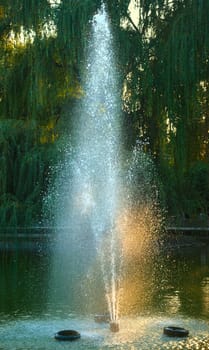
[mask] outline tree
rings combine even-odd
[[[149,144],[152,154],[156,156],[156,160],[164,180],[171,170],[176,180],[175,190],[178,204],[178,212],[189,210],[183,206],[190,194],[185,192],[185,183],[187,175],[194,163],[200,160],[208,161],[206,149],[208,150],[208,118],[206,110],[208,99],[208,83],[209,64],[208,59],[209,43],[208,39],[209,27],[207,19],[209,11],[209,4],[205,1],[200,2],[191,0],[167,1],[157,0],[153,1],[145,0],[136,3],[139,15],[139,25],[128,28],[138,36],[138,47],[142,47],[142,53],[139,57],[134,56],[135,63],[138,59],[138,66],[131,67],[127,75],[129,89],[127,95],[130,96],[127,108],[132,117],[134,123],[138,122],[139,135],[145,140],[149,139]],[[177,209],[173,207],[174,212]]]
[[[135,144],[136,139],[143,139],[145,151],[150,151],[154,158],[166,190],[169,212],[174,213],[189,211],[193,213],[197,210],[201,195],[197,187],[191,186],[190,182],[192,170],[199,161],[208,164],[209,150],[208,136],[209,124],[208,106],[209,98],[209,63],[208,59],[209,43],[209,3],[205,0],[135,0],[135,9],[138,14],[138,23],[134,22],[130,11],[130,0],[104,1],[111,21],[121,78],[121,96],[123,96],[123,127],[125,147],[130,148]],[[1,155],[0,190],[0,209],[4,224],[24,224],[34,221],[40,216],[41,204],[41,195],[46,185],[45,176],[51,163],[55,162],[59,154],[57,150],[62,142],[62,136],[66,130],[70,133],[74,119],[74,104],[82,95],[82,76],[85,63],[85,53],[93,16],[102,4],[100,0],[50,0],[2,0],[0,6],[0,140]],[[23,215],[27,204],[32,210],[30,215]],[[172,187],[172,198],[168,193]],[[209,210],[204,204],[204,211]],[[24,190],[20,190],[23,184]]]
[[[79,71],[82,67],[82,57],[84,49],[86,33],[89,22],[96,5],[90,1],[83,3],[76,1],[63,1],[59,3],[51,3],[47,0],[41,1],[16,0],[14,1],[2,1],[0,8],[0,33],[1,39],[0,70],[0,137],[1,161],[0,184],[0,201],[1,225],[12,225],[31,224],[36,222],[40,216],[41,204],[41,195],[46,185],[46,175],[48,167],[56,160],[56,146],[55,141],[59,139],[59,130],[58,126],[61,115],[66,105],[71,105],[81,94],[81,88],[79,78]],[[68,114],[73,118],[71,110]]]

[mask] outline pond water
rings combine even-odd
[[[65,292],[70,296],[66,299],[57,299],[51,294],[50,271],[50,258],[49,249],[43,248],[30,250],[25,248],[1,250],[0,257],[0,350],[21,349],[56,349],[60,348],[91,349],[201,349],[199,342],[205,343],[202,348],[207,349],[209,324],[209,246],[198,246],[194,247],[181,247],[173,249],[164,249],[155,263],[154,274],[145,269],[144,274],[136,263],[135,272],[130,274],[128,281],[124,282],[121,305],[120,332],[114,334],[110,332],[107,324],[94,323],[94,315],[105,310],[105,303],[103,294],[99,290],[99,284],[93,289],[93,281],[87,286],[84,282],[85,278],[76,281],[72,276],[72,289]],[[169,338],[163,335],[163,326],[173,325],[183,327],[190,331],[190,337],[185,340]],[[74,342],[57,342],[54,338],[54,334],[61,329],[75,329],[81,333],[81,340]],[[86,279],[89,273],[85,272]],[[66,274],[70,273],[70,269]]]

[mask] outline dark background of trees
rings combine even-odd
[[[138,139],[144,142],[144,150],[152,155],[164,188],[168,216],[197,218],[200,213],[208,215],[209,211],[209,24],[209,0],[148,0],[134,1],[139,17],[139,23],[133,22],[129,10],[129,0],[105,0],[111,21],[118,59],[118,68],[121,74],[122,116],[125,145],[130,150]],[[44,0],[0,0],[0,226],[34,225],[40,221],[43,194],[46,189],[50,166],[60,158],[66,132],[70,134],[73,121],[76,117],[73,106],[81,99],[82,91],[81,75],[84,63],[84,54],[87,44],[92,17],[101,5],[101,1],[93,0],[63,0],[59,2]]]

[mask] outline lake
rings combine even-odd
[[[51,275],[51,254],[47,242],[30,244],[22,241],[22,245],[16,241],[16,245],[1,249],[0,256],[0,350],[21,349],[55,349],[59,348],[93,349],[180,349],[182,342],[190,349],[196,348],[195,342],[200,342],[207,338],[209,327],[209,245],[198,245],[185,247],[177,246],[163,249],[155,260],[154,265],[150,266],[148,262],[142,266],[136,261],[129,264],[122,283],[120,309],[120,332],[116,334],[111,333],[107,324],[99,324],[94,321],[94,315],[106,311],[104,292],[100,281],[95,281],[98,275],[97,266],[87,267],[85,273],[79,272],[77,276],[69,269],[65,271],[66,277],[72,274],[72,284],[68,291],[64,288],[67,298],[60,297],[56,299],[57,293],[52,290]],[[185,340],[169,338],[162,334],[163,326],[174,325],[186,328],[190,331],[190,337]],[[77,329],[81,334],[81,340],[70,343],[54,341],[54,334],[60,329]]]

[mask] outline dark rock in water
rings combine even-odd
[[[55,338],[56,340],[67,341],[72,341],[76,340],[80,338],[80,333],[74,330],[62,330],[60,331],[55,334]]]
[[[113,332],[118,332],[119,330],[119,323],[115,322],[110,322],[110,330]]]
[[[164,327],[163,332],[166,335],[172,337],[187,337],[189,335],[189,331],[183,328],[174,326],[166,326],[168,327]]]

